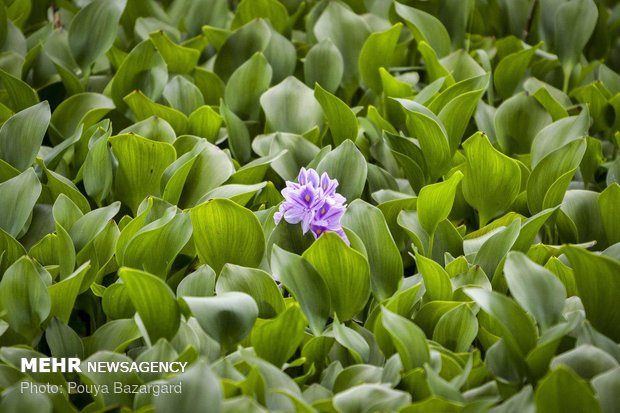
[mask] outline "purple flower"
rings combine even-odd
[[[285,199],[273,217],[277,225],[283,218],[287,222],[293,224],[301,223],[304,235],[310,230],[316,239],[323,233],[327,231],[336,232],[349,246],[349,241],[341,227],[340,220],[345,211],[345,198],[336,192],[338,181],[334,179],[330,179],[327,173],[323,173],[320,178],[316,170],[302,168],[298,176],[298,183],[286,181],[286,188],[281,191]]]

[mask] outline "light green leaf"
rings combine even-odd
[[[0,184],[0,216],[0,228],[13,237],[17,237],[28,221],[42,188],[36,174],[31,167],[14,178],[8,180]]]
[[[300,256],[286,251],[274,244],[271,256],[271,266],[276,279],[280,281],[297,301],[308,320],[311,329],[315,336],[319,336],[323,331],[325,324],[331,313],[330,308],[330,300],[326,299],[329,295],[329,291],[326,283],[318,272],[307,260]]]
[[[353,111],[341,100],[324,89],[317,83],[314,90],[314,96],[320,104],[325,115],[332,137],[335,147],[341,144],[346,140],[355,141],[358,133],[358,121]]]
[[[318,84],[327,91],[331,93],[335,93],[339,86],[342,80],[344,72],[344,64],[342,55],[338,49],[331,40],[328,38],[313,46],[308,52],[305,58],[304,65],[304,77],[306,85],[313,87]]]
[[[382,316],[381,321],[383,326],[388,333],[401,359],[403,366],[406,371],[422,366],[426,363],[430,362],[430,354],[429,349],[424,332],[415,324],[409,320],[382,307]]]
[[[330,178],[338,180],[338,184],[337,192],[344,196],[347,200],[351,202],[360,197],[365,185],[367,174],[367,164],[362,154],[352,141],[347,140],[335,149],[329,152],[319,163],[315,168],[319,174],[326,172]]]
[[[227,292],[214,297],[182,297],[181,301],[184,301],[198,321],[202,329],[211,337],[216,340],[221,344],[224,351],[228,351],[233,350],[235,345],[249,334],[258,316],[258,308],[252,297],[244,293],[238,292]]]
[[[396,3],[395,8],[397,14],[404,19],[415,38],[418,43],[423,41],[429,43],[431,47],[435,50],[438,56],[442,57],[450,53],[451,45],[450,37],[442,22],[432,15],[422,10]]]
[[[371,277],[371,283],[373,294],[380,300],[390,297],[398,290],[403,276],[403,265],[399,250],[394,241],[381,211],[377,208],[361,200],[357,200],[349,205],[342,219],[342,224],[356,233],[366,248]]]
[[[180,310],[173,293],[167,285],[160,278],[148,273],[128,268],[121,268],[119,271],[119,276],[123,281],[127,288],[126,290],[149,336],[151,343],[155,343],[161,337],[171,340],[176,334],[180,324]]]
[[[273,318],[284,311],[285,305],[281,292],[271,276],[267,273],[259,269],[249,268],[231,264],[225,264],[218,278],[216,286],[216,291],[218,295],[226,292],[237,291],[245,293],[251,296],[255,301],[259,310],[259,317],[264,318]]]
[[[379,71],[380,68],[389,68],[391,65],[391,60],[402,30],[402,23],[397,23],[389,29],[385,31],[372,33],[366,40],[361,50],[359,60],[359,69],[361,80],[369,87],[377,93],[381,93],[383,90],[381,77]]]
[[[239,116],[246,119],[254,119],[258,118],[260,96],[268,89],[272,78],[272,69],[267,60],[262,53],[258,52],[238,68],[231,76],[226,85],[225,92],[225,100],[227,107]]]
[[[0,158],[13,166],[20,171],[23,171],[32,165],[39,150],[50,121],[51,114],[48,102],[44,101],[36,105],[23,110],[10,118],[4,123],[0,129]]]
[[[156,142],[137,135],[128,134],[114,136],[109,139],[113,153],[119,163],[115,176],[114,187],[117,197],[135,213],[141,201],[149,195],[160,196],[160,180],[165,170],[177,157],[173,146],[163,142]]]
[[[292,357],[303,340],[306,320],[298,304],[294,303],[275,318],[266,321],[256,326],[252,333],[251,338],[252,345],[258,356],[268,361],[277,366],[281,366]]]
[[[423,228],[432,238],[440,222],[448,218],[453,205],[457,187],[459,183],[463,178],[463,174],[458,170],[448,179],[442,182],[430,185],[424,186],[421,190],[418,195],[417,207],[418,217]]]
[[[326,232],[302,255],[318,272],[325,282],[329,293],[332,311],[343,321],[349,320],[359,313],[365,306],[370,294],[370,279],[368,262],[360,253],[348,247],[336,233]]]
[[[444,314],[439,320],[435,328],[433,335],[433,340],[438,342],[448,349],[457,352],[464,352],[468,351],[473,341],[476,337],[478,333],[478,321],[469,306],[465,304],[461,304]]]
[[[551,372],[544,378],[540,381],[535,394],[536,407],[539,412],[560,413],[568,411],[579,411],[596,413],[601,411],[600,405],[593,392],[586,382],[582,380],[574,373],[569,369],[565,367],[558,367]]]
[[[255,267],[261,262],[265,247],[265,240],[260,223],[252,212],[227,199],[214,199],[191,209],[190,214],[193,227],[194,240],[200,261],[209,264],[218,274],[226,263],[236,264],[248,267]]]
[[[467,161],[465,165],[464,179],[462,185],[463,194],[467,202],[479,211],[480,228],[485,225],[496,216],[506,211],[512,204],[520,192],[521,184],[521,173],[518,163],[514,160],[495,149],[484,134],[478,132],[467,140],[463,145]]]

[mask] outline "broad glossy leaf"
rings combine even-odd
[[[431,301],[448,301],[452,299],[452,285],[448,273],[437,263],[431,259],[425,257],[418,254],[416,254],[416,263],[418,271],[422,274],[426,293]]]
[[[256,326],[252,333],[251,338],[252,345],[259,356],[277,366],[282,366],[285,362],[291,358],[304,338],[304,332],[306,324],[306,320],[298,304],[294,304],[274,318],[266,321]]]
[[[370,34],[371,29],[364,19],[355,13],[342,3],[336,2],[330,2],[324,10],[314,26],[313,33],[320,42],[329,39],[336,45],[342,55],[344,65],[343,80],[347,84],[356,81],[359,75],[358,70],[358,64],[360,52],[366,39]]]
[[[451,47],[451,42],[448,32],[439,19],[428,13],[422,10],[396,3],[395,8],[397,14],[404,19],[415,38],[418,43],[425,41],[433,48],[440,57],[447,55],[450,51]]]
[[[467,288],[463,291],[469,296],[487,313],[493,317],[500,324],[503,335],[503,339],[507,342],[511,351],[515,351],[519,354],[524,355],[528,353],[536,345],[537,333],[536,328],[533,322],[521,307],[513,300],[501,294],[484,290],[480,288]]]
[[[421,367],[426,363],[430,362],[430,354],[428,345],[424,333],[419,327],[409,320],[399,315],[393,313],[385,308],[382,308],[382,316],[381,321],[383,326],[388,333],[403,363],[403,367],[408,371],[417,367]]]
[[[331,40],[328,38],[313,46],[308,52],[305,58],[304,65],[304,77],[306,85],[313,87],[318,84],[327,91],[331,93],[335,93],[339,86],[342,80],[344,72],[343,56]]]
[[[134,90],[139,90],[147,97],[151,99],[155,99],[159,98],[168,80],[168,75],[166,63],[150,40],[145,40],[136,46],[127,56],[124,60],[114,76],[111,84],[110,91],[114,103],[119,110],[124,110],[128,107],[122,99]]]
[[[520,192],[521,184],[521,172],[517,162],[493,148],[486,135],[478,133],[466,140],[463,145],[467,161],[465,167],[462,189],[465,200],[479,211],[480,227],[484,226],[497,215],[506,211],[512,204]]]
[[[325,232],[302,256],[315,268],[325,282],[329,293],[332,311],[343,321],[349,320],[359,313],[365,306],[370,294],[370,278],[368,262],[364,256],[346,245],[342,239],[336,234],[331,232]]]
[[[122,268],[119,271],[119,276],[126,285],[128,294],[148,333],[151,342],[154,343],[160,338],[172,339],[175,335],[179,327],[180,321],[180,310],[173,293],[167,285],[159,278],[151,274],[145,272],[127,268]]]
[[[598,197],[598,204],[607,240],[610,245],[615,243],[620,242],[620,221],[617,214],[617,206],[620,205],[620,185],[617,183],[611,183]]]
[[[218,278],[216,286],[216,291],[218,295],[225,292],[236,291],[242,292],[248,294],[256,301],[259,311],[260,318],[273,318],[284,311],[285,305],[281,292],[271,276],[267,273],[258,269],[242,267],[237,265],[230,264],[226,264],[223,268]]]
[[[6,312],[4,318],[8,321],[11,328],[18,333],[30,340],[34,339],[40,330],[40,324],[48,317],[51,307],[51,301],[45,284],[31,259],[27,257],[22,257],[6,270],[0,282],[0,311]]]
[[[293,296],[299,304],[309,322],[310,327],[313,332],[317,336],[321,334],[324,328],[325,324],[331,313],[330,306],[330,300],[325,299],[330,294],[326,283],[313,266],[304,258],[298,255],[285,251],[276,245],[273,248],[271,256],[271,266],[276,279],[280,281]]]
[[[384,67],[388,69],[391,65],[391,60],[402,30],[402,23],[397,23],[388,30],[371,34],[366,40],[361,50],[359,60],[359,68],[361,80],[369,87],[378,93],[383,91],[382,83],[378,68]],[[396,5],[398,10],[400,5]]]
[[[227,107],[239,116],[246,119],[254,119],[258,118],[260,96],[268,89],[272,78],[272,69],[267,60],[262,53],[258,52],[247,61],[234,71],[226,85],[225,92],[225,100]]]
[[[214,199],[191,209],[190,214],[193,227],[193,233],[198,255],[201,261],[208,264],[218,273],[226,263],[235,264],[250,267],[255,267],[261,262],[265,247],[265,240],[260,223],[254,214],[250,211],[227,199]]]
[[[325,115],[331,133],[334,146],[338,146],[347,140],[355,141],[358,133],[358,121],[353,111],[341,100],[324,89],[317,83],[314,90],[314,96],[320,104]]]
[[[175,44],[166,34],[165,32],[160,30],[149,34],[149,37],[159,52],[166,63],[168,71],[171,73],[178,73],[182,74],[189,73],[196,67],[200,55],[200,51],[195,49]]]
[[[620,324],[618,320],[620,316],[620,311],[617,310],[615,293],[620,282],[620,263],[608,257],[594,254],[584,249],[570,246],[565,251],[573,268],[577,289],[586,311],[586,316],[595,328],[616,341],[620,340]]]
[[[524,154],[530,152],[532,142],[537,133],[543,128],[551,123],[551,117],[547,111],[538,102],[534,97],[528,96],[522,92],[511,97],[503,102],[497,109],[494,120],[497,140],[504,153],[511,155],[514,153]]]
[[[507,257],[504,266],[504,272],[511,294],[520,305],[535,317],[536,321],[544,331],[562,320],[562,313],[566,296],[566,291],[560,280],[551,272],[533,262],[520,252],[510,252]]]
[[[584,155],[587,145],[585,139],[579,139],[571,142],[552,152],[540,161],[533,170],[527,183],[527,200],[530,211],[535,213],[547,208],[551,208],[560,204],[576,170]]]
[[[541,380],[535,394],[536,406],[538,410],[553,413],[558,413],[572,410],[576,411],[601,412],[601,407],[593,392],[585,381],[581,380],[578,376],[566,367],[558,367]]]
[[[282,82],[263,93],[259,100],[262,108],[265,113],[267,123],[266,128],[269,130],[302,134],[317,126],[321,127],[323,124],[323,112],[321,107],[315,98],[313,91],[293,76],[285,78]]]
[[[0,184],[0,216],[0,228],[13,237],[17,237],[28,220],[41,191],[41,184],[33,169],[29,168],[17,176]]]
[[[444,314],[439,320],[433,333],[433,340],[438,342],[447,348],[456,352],[463,352],[468,351],[473,341],[476,337],[478,332],[478,321],[469,306],[465,304],[461,304]]]
[[[204,410],[208,409],[214,413],[218,413],[222,411],[222,390],[220,381],[218,377],[207,363],[203,361],[199,361],[191,366],[187,371],[171,378],[166,382],[173,386],[178,384],[183,389],[183,393],[173,393],[161,394],[154,398],[155,409],[159,411],[174,411],[178,413],[190,413],[196,411],[196,409]]]
[[[352,141],[347,140],[326,155],[315,168],[319,174],[325,172],[333,179],[337,179],[339,184],[337,188],[337,192],[344,196],[350,202],[352,202],[361,196],[366,182],[367,172],[367,164],[362,154]]]
[[[120,19],[126,4],[126,0],[94,0],[87,5],[78,12],[71,22],[68,33],[68,39],[72,54],[76,61],[83,70],[88,70],[88,67],[100,56],[106,53],[113,44],[116,36]]]
[[[81,290],[83,280],[90,266],[87,262],[81,266],[72,274],[60,281],[48,287],[48,291],[51,304],[50,315],[57,318],[64,323],[68,324],[70,316],[75,304],[76,299]]]
[[[198,321],[201,327],[208,335],[216,340],[222,345],[224,350],[232,350],[236,344],[249,334],[255,322],[258,315],[258,308],[252,297],[244,293],[238,292],[227,292],[214,297],[183,297],[181,301],[184,301]]]
[[[49,123],[51,115],[48,102],[44,101],[36,105],[23,110],[14,115],[5,122],[0,129],[0,158],[13,166],[20,171],[23,171],[32,165],[39,150]]]
[[[263,18],[270,21],[270,22],[275,29],[281,32],[287,27],[289,18],[288,13],[283,4],[275,0],[244,0],[239,5],[236,11],[235,16],[232,22],[232,29],[235,29],[257,18]]]
[[[418,194],[417,208],[418,216],[420,223],[426,232],[432,237],[440,222],[448,218],[453,205],[457,187],[463,176],[462,172],[458,171],[448,179],[442,182],[430,185],[424,186]]]
[[[390,297],[397,291],[402,280],[403,266],[400,254],[387,225],[384,217],[379,209],[361,200],[357,200],[350,204],[342,220],[342,224],[356,233],[365,245],[370,269],[372,293],[380,300]]]
[[[143,199],[150,195],[160,195],[160,180],[165,170],[177,157],[173,146],[163,142],[156,142],[137,135],[116,135],[109,139],[113,153],[119,163],[118,169],[116,170],[114,186],[118,198],[135,212]]]

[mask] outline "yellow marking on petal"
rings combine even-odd
[[[317,229],[316,231],[317,235],[321,234],[322,230],[321,229]]]
[[[305,195],[304,199],[306,200],[304,201],[308,201],[306,202],[310,201],[310,196],[309,195]]]
[[[324,214],[325,213],[325,209],[324,206],[321,210],[321,214]]]

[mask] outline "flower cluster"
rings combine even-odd
[[[334,179],[330,179],[326,172],[319,176],[315,170],[302,168],[298,176],[298,183],[286,181],[286,188],[281,191],[285,199],[278,210],[273,217],[277,225],[283,218],[287,222],[293,224],[301,223],[304,235],[310,230],[316,239],[324,232],[328,231],[335,232],[349,245],[349,241],[340,224],[341,218],[345,211],[345,198],[336,192],[338,181]]]

